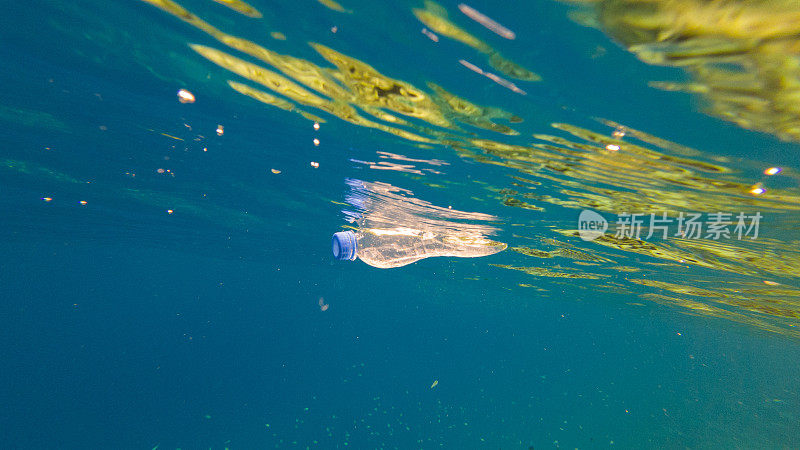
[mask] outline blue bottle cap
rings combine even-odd
[[[336,260],[356,260],[357,242],[355,233],[350,230],[346,231],[334,233],[332,241],[332,248],[333,254]]]

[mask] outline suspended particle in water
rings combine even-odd
[[[185,89],[180,89],[177,93],[178,99],[180,103],[194,103],[195,101],[195,96],[189,91]]]
[[[313,126],[314,130],[319,130],[320,126],[321,125],[317,122],[315,122]]]
[[[87,201],[83,200],[79,201],[80,204],[85,206],[86,204],[87,206]]]
[[[422,35],[423,34],[431,40],[431,41],[435,42],[439,42],[439,37],[435,34],[425,28],[424,27],[421,31]]]
[[[173,214],[174,211],[172,209],[168,209],[167,211],[166,209],[167,214],[171,214],[169,215]]]
[[[319,146],[320,142],[319,139],[315,139],[317,138],[313,139],[313,142],[314,146]]]
[[[217,129],[216,127],[216,132],[218,136],[222,136],[224,133],[224,128],[223,126],[218,124]]]
[[[271,169],[271,172],[274,174],[280,174],[281,172],[280,170],[276,169],[272,168],[274,169]]]
[[[439,383],[438,380],[434,380],[431,386],[430,385],[430,389],[432,389],[439,385],[437,384]]]
[[[461,11],[463,13],[469,17],[492,31],[502,37],[511,40],[515,39],[516,36],[514,32],[503,26],[498,23],[484,14],[467,5],[462,3],[457,6]]]
[[[157,173],[162,174],[166,171],[162,168],[158,168],[156,171]]]
[[[316,168],[320,167],[319,166],[319,163],[314,161],[310,162],[311,167]]]
[[[772,175],[776,175],[783,171],[782,170],[782,169],[778,167],[772,167],[765,169],[764,174],[767,175],[771,176]]]
[[[761,195],[766,192],[766,189],[759,183],[755,185],[749,190],[749,194],[756,195]]]
[[[43,197],[42,200],[46,202],[49,202],[53,200],[52,198],[48,197]]]
[[[282,33],[280,32],[274,31],[270,33],[270,35],[273,39],[285,41],[286,40],[286,36]]]
[[[610,151],[616,151],[620,150],[620,146],[618,145],[612,144],[608,144],[605,148]]]

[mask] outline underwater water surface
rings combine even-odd
[[[341,1],[137,0],[122,2],[35,0],[8,4],[0,17],[0,227],[0,387],[0,448],[358,448],[794,448],[800,446],[800,139],[797,2],[580,0],[494,3]],[[431,257],[389,270],[332,258],[331,234],[368,226],[380,227],[443,234],[492,250],[460,253],[476,257]],[[601,217],[606,233],[587,236],[582,217]]]

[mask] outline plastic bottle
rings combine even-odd
[[[504,250],[508,245],[487,239],[482,234],[453,232],[441,233],[402,227],[386,228],[361,228],[356,232],[347,230],[333,234],[332,247],[334,257],[338,260],[354,260],[358,258],[367,264],[379,268],[391,268],[404,266],[428,257],[440,256],[473,257],[487,256]]]
[[[354,260],[358,258],[369,265],[380,268],[391,268],[404,266],[428,257],[440,256],[477,257],[490,255],[504,250],[507,245],[485,238],[499,231],[488,223],[499,218],[486,214],[460,211],[451,207],[441,207],[415,197],[411,191],[380,182],[370,182],[354,179],[345,179],[350,189],[345,201],[352,207],[343,210],[349,222],[358,224],[357,231],[343,231],[334,234],[332,246],[334,257],[339,260]]]

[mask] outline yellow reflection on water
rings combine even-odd
[[[735,163],[609,120],[599,120],[595,130],[567,123],[553,123],[550,128],[526,137],[512,127],[524,118],[499,108],[479,105],[430,81],[422,87],[384,74],[370,64],[314,41],[309,44],[329,65],[275,52],[257,43],[222,32],[171,0],[144,0],[203,31],[227,48],[190,44],[195,53],[247,82],[228,80],[228,85],[236,92],[282,110],[296,112],[318,124],[333,117],[355,125],[380,130],[419,145],[450,147],[466,160],[513,169],[512,190],[485,186],[501,204],[526,210],[523,214],[535,221],[550,208],[568,208],[577,211],[587,209],[614,214],[626,212],[676,215],[681,212],[758,212],[773,219],[770,226],[776,234],[790,232],[800,209],[800,189],[767,183],[785,171],[743,161]],[[541,237],[542,248],[518,245],[511,250],[540,264],[543,257],[571,266],[495,265],[537,277],[604,280],[591,288],[629,294],[646,288],[659,292],[644,294],[643,298],[707,316],[728,319],[770,331],[800,337],[796,332],[800,297],[784,280],[796,281],[800,270],[799,242],[763,237],[753,241],[672,238],[653,242],[607,234],[589,243],[580,240],[572,222],[551,227],[552,235]],[[597,0],[591,3],[604,29],[613,30],[643,58],[661,51],[667,62],[689,68],[698,83],[708,83],[704,91],[715,108],[730,108],[723,116],[735,121],[749,117],[751,127],[790,137],[796,119],[780,115],[797,105],[791,83],[771,90],[758,83],[745,84],[738,92],[715,82],[723,71],[715,65],[726,58],[761,58],[767,44],[766,28],[755,27],[757,37],[747,51],[725,52],[724,40],[743,39],[744,28],[733,19],[722,27],[723,41],[707,36],[709,29],[681,22],[682,12],[667,7],[700,7],[691,0],[665,2],[621,0]],[[430,1],[412,13],[431,30],[487,54],[493,66],[511,78],[535,80],[538,76],[508,61],[482,41],[454,24],[442,6]],[[418,176],[429,172],[414,163],[426,162],[388,153],[373,161],[355,161],[376,170],[393,170]],[[764,67],[742,62],[746,69],[736,74],[756,77]],[[781,65],[773,75],[791,81],[795,75]],[[762,283],[737,291],[728,283]],[[780,34],[768,38],[786,44],[793,38]],[[780,280],[780,287],[765,285],[761,280]],[[743,21],[754,11],[731,0],[746,12]],[[658,21],[669,10],[674,21]],[[763,103],[770,105],[765,112],[754,107]],[[256,62],[243,59],[237,52],[251,56]],[[790,11],[788,6],[769,14]],[[753,110],[765,113],[754,119]]]
[[[497,70],[512,78],[528,81],[537,81],[542,78],[535,73],[507,59],[487,44],[456,25],[449,19],[447,10],[442,6],[431,0],[426,0],[424,9],[413,9],[414,15],[425,25],[439,34],[458,41],[488,56],[490,65]]]
[[[261,18],[262,14],[255,8],[241,0],[213,0],[216,2],[226,6],[235,11],[246,16],[253,18]]]
[[[337,2],[333,0],[318,0],[319,3],[332,10],[340,12],[351,12],[347,10],[342,6],[342,5]]]
[[[796,0],[731,0],[725,1],[685,0],[570,0],[585,5],[587,9],[577,15],[580,21],[605,31],[645,62],[650,64],[680,67],[692,78],[688,83],[654,82],[653,86],[667,90],[691,92],[701,95],[706,101],[708,113],[746,128],[770,133],[784,140],[800,142],[800,12],[800,3]]]

